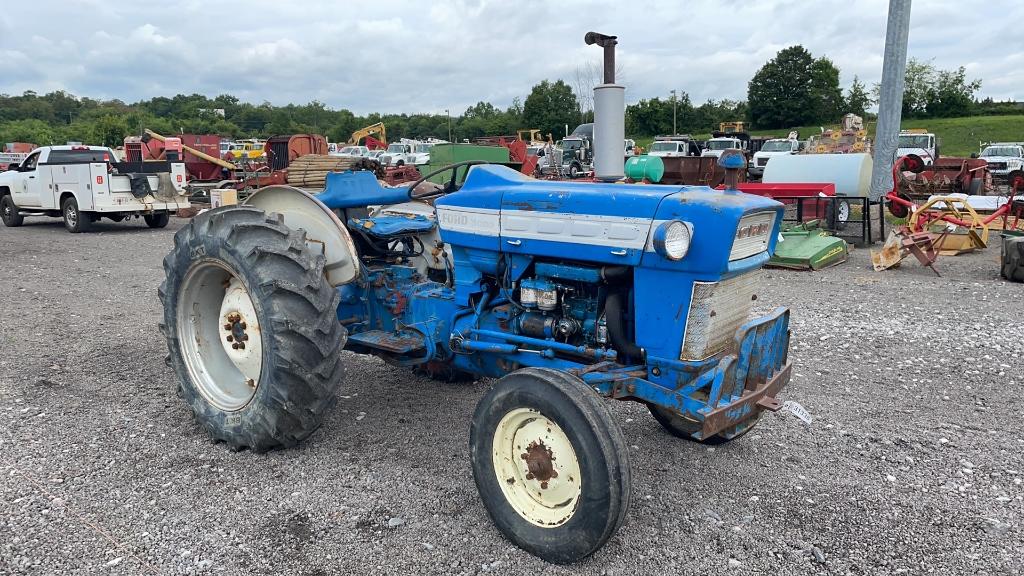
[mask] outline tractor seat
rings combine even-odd
[[[350,229],[382,239],[391,239],[428,232],[434,229],[435,221],[423,215],[410,215],[382,215],[365,218],[350,218],[347,224]]]
[[[347,171],[345,172],[327,172],[324,192],[317,194],[315,198],[331,209],[345,209],[381,205],[387,205],[405,202],[409,200],[409,187],[386,187],[381,185],[372,171]]]

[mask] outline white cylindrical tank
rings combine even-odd
[[[813,154],[781,155],[772,157],[765,168],[762,179],[763,183],[831,183],[835,185],[837,195],[852,196],[867,196],[870,190],[872,165],[871,155],[861,153],[848,154]]]
[[[625,138],[624,123],[625,106],[624,101],[625,87],[614,84],[602,84],[594,88],[594,148],[593,152],[595,177],[600,180],[615,181],[624,178],[624,142]]]

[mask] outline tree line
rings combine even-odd
[[[333,142],[345,142],[354,130],[380,121],[386,125],[389,139],[433,137],[460,140],[490,135],[510,135],[523,128],[535,128],[558,139],[575,126],[593,119],[590,96],[577,94],[582,83],[577,80],[577,91],[563,80],[539,82],[523,100],[517,98],[504,110],[482,100],[461,113],[379,114],[358,115],[346,109],[334,109],[316,100],[304,105],[275,106],[267,102],[252,104],[227,94],[210,98],[201,94],[161,96],[129,104],[119,100],[99,100],[56,91],[41,95],[31,91],[15,96],[0,93],[0,142],[24,141],[44,144],[74,141],[113,146],[146,128],[162,133],[219,134],[228,138],[258,137],[294,133],[321,133]],[[757,71],[748,84],[747,101],[711,100],[695,106],[686,92],[641,100],[626,107],[626,133],[640,137],[672,133],[673,123],[677,133],[708,133],[722,122],[744,120],[760,130],[820,124],[835,124],[846,111],[864,116],[877,99],[878,87],[870,91],[856,76],[845,94],[839,85],[840,69],[827,57],[816,57],[800,45],[783,49]],[[967,78],[965,69],[941,70],[929,62],[910,59],[907,69],[903,117],[921,118],[1023,113],[1019,104],[976,99],[982,81]]]

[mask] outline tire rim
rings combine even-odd
[[[838,217],[840,222],[847,222],[849,218],[850,212],[850,205],[846,202],[840,202],[838,210]]]
[[[73,206],[69,204],[65,210],[65,216],[68,222],[71,227],[76,227],[78,218],[77,211]]]
[[[190,268],[182,282],[177,309],[177,335],[184,363],[192,381],[207,401],[219,409],[230,412],[242,409],[251,401],[259,385],[262,366],[262,333],[253,302],[247,290],[238,277],[221,264],[202,260]]]
[[[5,221],[12,219],[13,212],[9,203],[5,202],[3,204],[3,217]]]
[[[507,413],[498,424],[494,432],[492,455],[495,474],[506,500],[519,515],[532,524],[544,528],[553,528],[563,525],[572,518],[579,504],[582,486],[580,466],[571,442],[561,427],[535,409],[517,408]]]

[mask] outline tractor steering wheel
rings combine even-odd
[[[410,200],[421,200],[440,196],[454,192],[461,188],[461,184],[457,184],[458,169],[465,166],[467,176],[470,167],[476,165],[489,164],[490,162],[479,160],[469,160],[452,164],[441,168],[423,176],[410,185],[408,193]],[[414,190],[421,184],[434,176],[448,171],[452,172],[450,179],[441,189],[418,194],[414,194]]]

